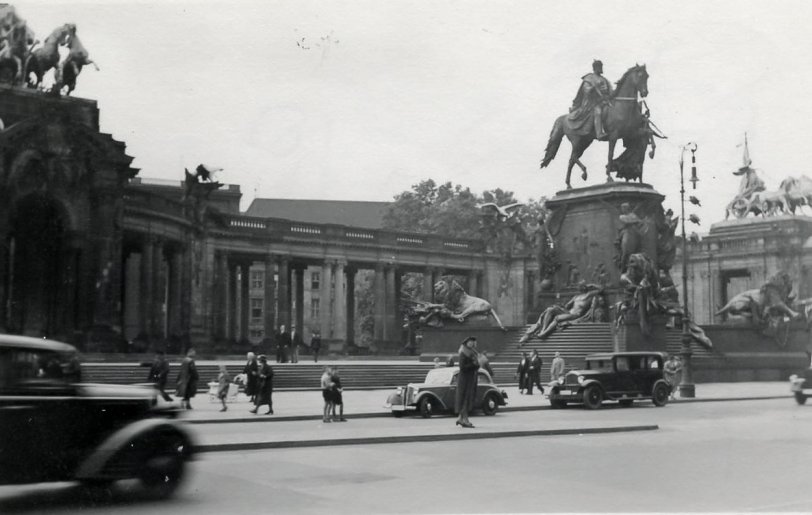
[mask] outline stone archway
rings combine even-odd
[[[35,336],[64,337],[72,332],[75,322],[75,316],[72,312],[75,280],[76,254],[68,249],[66,236],[69,232],[69,220],[63,206],[54,198],[38,193],[32,193],[15,202],[10,213],[10,226],[8,246],[8,318],[7,323],[9,332]]]

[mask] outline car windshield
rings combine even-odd
[[[586,369],[604,372],[608,372],[612,371],[612,364],[611,359],[586,359]]]
[[[452,376],[459,369],[456,367],[447,367],[441,368],[433,369],[428,372],[424,382],[427,384],[440,385],[447,385],[451,383]]]
[[[0,388],[33,381],[76,382],[80,377],[80,366],[78,356],[74,353],[63,353],[38,349],[25,349],[5,348],[0,350]]]

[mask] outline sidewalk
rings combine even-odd
[[[200,388],[201,392],[192,401],[193,409],[183,413],[182,418],[193,424],[284,421],[320,419],[323,403],[321,391],[281,391],[273,393],[274,415],[251,414],[248,410],[254,407],[242,393],[238,394],[237,401],[228,403],[227,412],[220,412],[221,406],[220,401],[212,402],[207,392],[207,388],[204,383]],[[791,396],[788,382],[740,382],[736,383],[705,383],[696,385],[696,399],[676,399],[674,403],[726,401],[783,398]],[[387,397],[394,389],[360,390],[348,390],[343,391],[346,418],[364,418],[386,416],[391,416],[391,412],[384,407]],[[504,388],[508,395],[508,405],[499,409],[505,411],[519,411],[549,408],[549,401],[536,391],[532,395],[519,395],[517,387],[513,386]],[[266,412],[268,407],[262,406],[258,413]]]

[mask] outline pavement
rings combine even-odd
[[[260,414],[248,413],[252,406],[243,394],[227,404],[228,410],[220,413],[221,404],[210,399],[206,393],[193,398],[193,409],[182,413],[181,418],[191,424],[199,452],[207,452],[300,447],[315,447],[380,443],[421,442],[531,436],[552,436],[658,430],[657,418],[650,415],[661,412],[649,402],[643,401],[635,405],[649,414],[641,417],[642,412],[637,409],[617,408],[616,403],[608,403],[604,409],[594,411],[575,408],[564,410],[552,410],[547,399],[537,392],[533,395],[520,395],[516,386],[504,388],[508,395],[508,406],[501,408],[495,417],[476,416],[476,430],[465,430],[454,425],[452,416],[437,416],[427,421],[418,416],[396,418],[383,406],[391,389],[344,391],[345,415],[347,423],[323,423],[320,416],[323,403],[320,391],[283,391],[274,393],[274,415],[264,415],[266,406],[260,408]],[[698,383],[695,399],[673,399],[673,405],[694,405],[699,403],[786,399],[790,401],[789,385],[785,382]],[[522,416],[543,410],[551,412],[543,418]]]

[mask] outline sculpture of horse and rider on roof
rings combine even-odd
[[[27,24],[16,12],[12,6],[0,4],[0,81],[15,85],[23,85],[33,88],[44,88],[43,76],[53,69],[54,79],[50,91],[55,94],[69,94],[76,88],[76,80],[85,65],[93,65],[98,71],[98,66],[89,58],[89,53],[78,37],[76,25],[69,23],[63,24],[52,31],[41,44]],[[60,58],[60,47],[67,50],[65,57]]]

